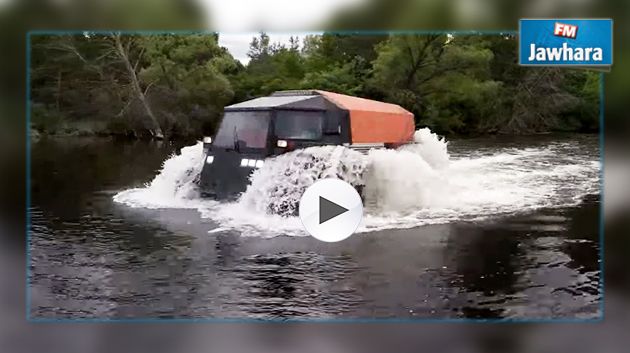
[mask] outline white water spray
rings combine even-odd
[[[318,180],[331,177],[343,180],[356,187],[364,186],[362,176],[367,161],[361,153],[339,146],[324,146],[320,147],[313,147],[289,153],[267,160],[264,166],[253,173],[250,179],[251,183],[238,202],[256,212],[285,215],[296,215],[299,202],[302,195],[307,188]]]
[[[490,155],[473,152],[465,157],[449,158],[446,141],[424,128],[415,133],[415,144],[407,145],[395,150],[371,150],[367,155],[339,146],[313,147],[288,153],[266,160],[265,165],[250,176],[251,183],[237,202],[222,203],[200,199],[196,190],[195,180],[203,164],[202,144],[183,148],[181,154],[166,161],[160,174],[146,187],[124,191],[114,197],[115,201],[134,207],[167,208],[193,208],[199,210],[203,218],[211,218],[225,228],[240,229],[242,234],[268,236],[285,235],[306,235],[295,213],[300,198],[305,189],[317,180],[328,177],[337,177],[363,190],[365,201],[365,216],[360,231],[410,227],[461,220],[478,219],[495,215],[523,212],[543,207],[560,207],[578,204],[585,195],[599,192],[599,162],[591,156],[582,155],[559,158],[575,147],[557,142],[541,148],[505,149]]]
[[[201,172],[204,157],[202,152],[203,146],[202,142],[195,145],[182,148],[179,155],[174,154],[163,163],[161,171],[153,180],[142,188],[136,188],[123,191],[114,196],[114,201],[125,204],[132,207],[156,208],[198,208],[200,204],[199,195],[196,184],[196,180]]]

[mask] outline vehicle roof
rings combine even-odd
[[[320,90],[290,90],[288,91],[278,91],[269,96],[261,97],[227,106],[226,105],[225,110],[257,109],[271,109],[276,108],[299,109],[326,109],[326,105],[323,100],[327,101],[340,109],[351,111],[355,111],[378,112],[392,114],[402,114],[406,115],[411,113],[398,105],[357,97],[336,93]]]
[[[317,90],[316,92],[323,96],[330,101],[339,107],[351,111],[365,111],[389,113],[400,114],[412,114],[400,106],[395,104],[388,103],[352,96],[332,92]]]
[[[231,110],[258,108],[273,108],[283,106],[302,101],[315,98],[314,96],[310,95],[295,95],[293,96],[271,96],[261,97],[239,103],[231,105],[225,107],[226,110]]]

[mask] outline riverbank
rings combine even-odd
[[[101,130],[89,129],[77,129],[73,128],[61,129],[53,133],[39,131],[39,130],[31,128],[29,131],[29,136],[32,141],[38,141],[44,139],[54,139],[54,140],[91,138],[96,139],[123,141],[160,141],[160,139],[156,139],[147,132],[142,134],[136,133],[119,133],[110,131],[106,129]],[[168,136],[163,140],[174,142],[182,142],[193,143],[198,140],[201,140],[203,136],[199,135],[188,135],[184,136],[180,135]]]

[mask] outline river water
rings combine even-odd
[[[339,243],[322,243],[304,234],[297,218],[266,214],[270,206],[299,199],[299,189],[278,191],[277,185],[297,185],[309,175],[299,163],[301,157],[288,155],[269,162],[252,177],[253,185],[239,201],[227,204],[198,198],[192,182],[202,161],[200,144],[187,147],[164,143],[120,142],[103,139],[44,139],[31,144],[30,315],[34,318],[59,319],[248,318],[281,319],[437,319],[486,318],[536,319],[593,319],[601,315],[599,220],[599,149],[597,135],[551,135],[532,137],[507,137],[451,140],[448,144],[425,132],[419,147],[402,151],[377,151],[363,157],[346,152],[331,164],[314,167],[360,170],[366,193],[366,212],[360,232]],[[320,148],[312,151],[313,155],[337,152]]]

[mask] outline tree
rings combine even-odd
[[[270,39],[268,35],[264,32],[260,32],[258,37],[254,37],[250,43],[250,47],[247,54],[250,59],[250,62],[254,62],[266,59],[271,53],[270,43]]]
[[[597,129],[598,79],[588,72],[554,68],[528,68],[519,66],[516,61],[517,38],[510,34],[492,35],[443,35],[393,36],[378,47],[378,57],[374,63],[374,71],[371,86],[382,94],[384,99],[397,103],[413,111],[419,125],[427,125],[441,133],[475,134],[494,133],[522,134],[552,131],[593,131]]]
[[[418,125],[427,126],[440,133],[476,135],[490,133],[520,134],[553,131],[598,131],[600,74],[581,70],[520,67],[516,62],[517,38],[511,34],[485,35],[452,35],[444,34],[373,36],[329,34],[305,36],[301,45],[298,37],[291,37],[288,44],[272,43],[268,35],[261,33],[252,39],[249,52],[250,60],[246,66],[234,59],[227,50],[218,45],[218,34],[178,35],[174,34],[144,35],[101,34],[87,32],[77,35],[33,36],[31,62],[32,125],[40,131],[54,133],[121,134],[133,137],[151,136],[155,138],[206,135],[214,132],[225,105],[287,89],[321,89],[396,103],[413,112]]]
[[[378,56],[374,63],[374,75],[370,85],[380,92],[386,100],[399,104],[409,109],[414,113],[419,124],[428,125],[443,133],[464,132],[470,123],[474,123],[477,115],[489,110],[484,102],[492,103],[492,97],[500,85],[489,78],[489,63],[493,56],[491,51],[483,47],[470,36],[455,36],[443,34],[436,35],[400,35],[392,36],[377,48]]]
[[[143,90],[137,75],[138,65],[142,56],[142,51],[139,55],[134,65],[132,65],[130,57],[131,53],[131,46],[135,38],[126,38],[124,45],[120,33],[114,33],[112,36],[116,51],[116,52],[126,69],[129,81],[136,99],[140,101],[147,115],[151,119],[152,128],[149,130],[152,136],[158,139],[163,139],[164,135],[159,123],[155,116],[151,107],[146,97],[146,93],[153,83],[147,84],[145,89]]]
[[[212,133],[225,105],[232,100],[233,91],[227,77],[238,72],[240,66],[225,49],[218,46],[216,35],[195,35],[191,36],[167,35],[140,36],[111,33],[104,35],[87,32],[82,35],[34,37],[33,66],[33,78],[34,122],[37,129],[54,132],[69,130],[71,126],[89,126],[90,130],[139,137],[147,134],[158,139],[164,136],[191,135]]]
[[[278,90],[295,89],[300,87],[300,83],[305,73],[304,60],[299,50],[297,37],[291,39],[290,45],[288,48],[284,45],[279,43],[271,43],[268,36],[264,33],[260,33],[258,37],[253,38],[248,53],[250,60],[246,69],[234,78],[238,100],[244,100],[259,96],[266,95]]]
[[[141,70],[140,75],[143,81],[156,83],[152,95],[156,105],[160,107],[159,114],[162,120],[167,121],[172,129],[171,134],[193,134],[197,133],[212,134],[222,113],[223,107],[233,99],[234,92],[228,76],[238,74],[239,66],[234,58],[223,48],[218,45],[218,37],[199,34],[183,36],[171,35],[155,35],[142,37],[142,45],[146,50],[147,65]]]
[[[118,71],[107,69],[108,60],[105,54],[111,50],[111,46],[104,46],[102,41],[83,35],[52,35],[48,36],[34,36],[32,40],[32,61],[31,76],[32,80],[33,118],[34,128],[50,132],[62,132],[71,129],[72,126],[85,121],[87,117],[96,120],[105,120],[117,113],[122,105],[120,78]]]
[[[304,62],[306,74],[300,85],[304,88],[315,88],[353,95],[370,96],[372,92],[367,92],[365,83],[370,76],[372,68],[372,61],[377,57],[375,46],[387,38],[383,36],[345,35],[325,33],[317,36],[310,35],[305,38],[302,53],[305,57]]]

